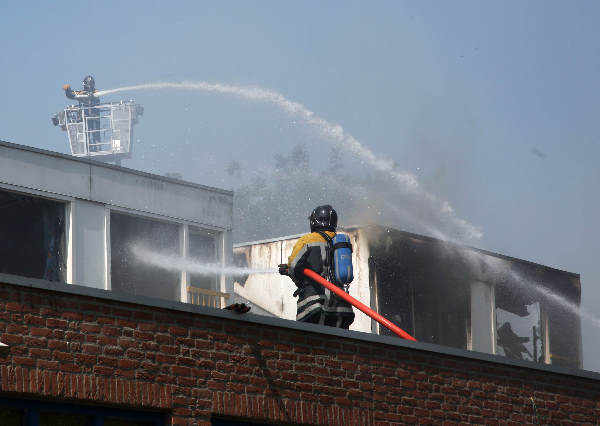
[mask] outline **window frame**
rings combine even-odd
[[[46,192],[30,188],[22,187],[4,183],[0,183],[0,191],[16,194],[22,196],[40,199],[62,204],[64,208],[63,216],[64,224],[64,273],[63,278],[65,283],[71,283],[73,271],[72,258],[72,225],[71,204],[74,200],[74,197],[66,196],[61,194],[55,193],[50,194]]]
[[[106,240],[106,289],[112,290],[111,282],[112,278],[111,263],[112,259],[111,248],[111,217],[112,213],[120,214],[164,223],[173,225],[177,225],[179,234],[179,255],[186,261],[189,257],[189,250],[190,228],[202,232],[214,235],[215,251],[215,261],[222,264],[225,257],[222,249],[224,245],[225,231],[219,228],[201,223],[170,217],[163,216],[156,214],[121,207],[113,206],[106,204],[106,230],[105,234]],[[178,301],[184,303],[188,303],[188,295],[187,288],[190,282],[190,273],[183,271],[179,274],[180,296]],[[221,287],[220,291],[224,291],[225,276],[222,274],[216,278],[217,287]]]

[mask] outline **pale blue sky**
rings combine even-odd
[[[600,2],[584,1],[330,2],[147,2],[38,2],[0,3],[1,68],[0,139],[67,153],[66,135],[51,125],[49,117],[67,104],[60,87],[66,82],[78,88],[84,75],[93,73],[100,89],[157,81],[204,81],[267,87],[303,104],[323,118],[339,124],[378,155],[396,160],[400,168],[417,174],[426,188],[452,204],[459,216],[482,228],[484,237],[477,245],[483,248],[582,274],[583,307],[600,317],[600,270],[596,256],[600,251],[599,143],[600,71]],[[240,161],[245,168],[259,167],[307,137],[283,114],[272,107],[216,95],[165,91],[128,93],[147,109],[137,128],[135,159],[123,165],[161,173],[177,170],[187,179],[219,186],[230,185],[222,169],[229,160]],[[600,372],[600,330],[584,320],[584,363],[586,368]]]

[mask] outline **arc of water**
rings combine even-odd
[[[479,240],[483,235],[481,230],[457,215],[449,203],[424,190],[419,184],[416,176],[409,172],[397,170],[393,161],[377,157],[374,153],[349,134],[338,124],[332,123],[318,116],[303,105],[285,98],[282,94],[271,90],[258,87],[243,87],[218,83],[200,82],[184,82],[160,82],[121,87],[97,92],[98,97],[125,91],[160,89],[198,90],[202,91],[233,95],[253,101],[266,102],[274,105],[291,115],[299,118],[318,131],[325,138],[332,141],[345,144],[356,156],[379,172],[385,173],[395,180],[405,190],[421,197],[446,218],[446,222],[454,226],[466,241]]]

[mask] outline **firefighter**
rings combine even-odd
[[[88,75],[82,80],[83,90],[79,91],[73,91],[69,84],[65,84],[63,87],[67,98],[77,100],[85,115],[83,115],[86,119],[86,130],[88,135],[89,149],[92,152],[100,150],[99,141],[100,143],[100,121],[98,108],[93,108],[100,103],[99,97],[95,95],[95,81],[92,75]]]
[[[96,92],[95,85],[95,81],[93,76],[89,75],[84,78],[82,84],[84,89],[80,91],[73,91],[69,84],[65,84],[63,88],[67,97],[67,98],[77,100],[81,106],[85,106],[87,107],[99,104],[100,100],[94,93]]]
[[[329,205],[323,205],[315,208],[309,217],[311,232],[301,237],[295,245],[289,258],[288,263],[279,265],[279,273],[283,275],[289,275],[298,288],[294,293],[294,297],[298,296],[296,320],[348,329],[354,320],[354,313],[351,305],[303,274],[305,268],[311,269],[327,279],[331,276],[330,269],[332,262],[328,242],[321,232],[331,238],[335,237],[338,219],[336,211]]]

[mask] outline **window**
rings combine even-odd
[[[24,421],[24,415],[23,410],[16,409],[12,408],[0,407],[0,424],[6,426],[21,426]]]
[[[504,304],[503,300],[505,297],[502,291],[496,291],[496,298],[497,303],[496,310],[496,334],[497,354],[506,356],[507,358],[533,361],[543,363],[544,361],[543,342],[541,332],[541,325],[540,304],[537,302],[526,304],[520,303],[510,307]],[[500,306],[506,306],[502,309]]]
[[[41,411],[39,414],[39,426],[88,426],[91,420],[90,416],[87,416],[83,414],[75,414],[62,412],[48,411]]]
[[[379,312],[420,341],[466,349],[469,309],[469,282],[459,263],[445,252],[443,247],[433,242],[401,236],[394,238],[384,239],[380,245],[373,247],[371,253],[372,257],[369,261],[373,281],[376,289]],[[395,335],[384,327],[380,327],[380,334]]]
[[[189,303],[218,308],[221,307],[223,298],[227,297],[228,294],[218,291],[219,276],[214,273],[205,273],[191,272],[189,275],[189,285],[187,289],[187,302]],[[188,250],[188,257],[191,261],[196,262],[200,265],[215,265],[219,259],[217,255],[215,235],[214,232],[197,228],[189,227]]]
[[[100,426],[165,426],[165,413],[148,412],[93,406],[54,403],[46,401],[6,398],[0,398],[0,426]]]
[[[189,230],[189,259],[205,264],[214,264],[217,260],[214,236],[210,232],[190,227]],[[216,290],[217,277],[215,274],[207,275],[191,273],[190,276],[190,285],[194,287],[211,290]]]
[[[523,263],[512,262],[507,266],[511,273],[501,277],[495,287],[495,313],[496,353],[512,359],[526,360],[541,363],[545,362],[544,332],[545,328],[542,318],[542,305],[540,301],[540,294],[535,291],[535,287],[539,281],[538,273],[542,272]]]
[[[261,423],[257,422],[237,419],[217,418],[213,417],[211,420],[211,425],[216,426],[264,426],[272,423]]]
[[[159,254],[163,253],[170,256],[177,255],[180,249],[179,224],[168,223],[141,217],[112,212],[110,218],[111,260],[111,287],[113,291],[121,291],[132,294],[141,295],[170,300],[180,300],[181,273],[149,264],[134,254],[132,248],[137,246]]]
[[[65,207],[63,203],[7,191],[0,191],[0,257],[0,273],[4,273],[55,281],[65,281]]]

